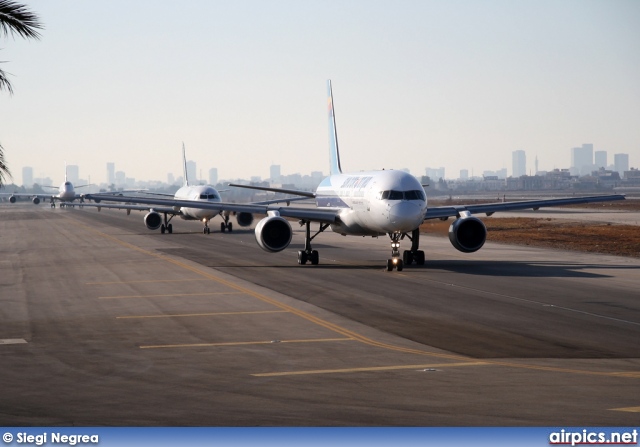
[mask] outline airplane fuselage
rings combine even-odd
[[[201,186],[183,186],[176,192],[174,198],[181,200],[190,200],[213,203],[221,202],[220,195],[216,189],[207,185],[203,185]],[[184,207],[176,207],[175,210],[180,212],[181,219],[190,220],[194,220],[207,221],[221,213],[219,210],[215,210]]]
[[[66,180],[59,188],[58,199],[63,202],[73,202],[76,198],[76,194],[72,183]]]
[[[330,226],[334,232],[347,235],[369,235],[374,236],[391,233],[406,233],[418,228],[422,222],[427,208],[426,194],[420,182],[412,175],[403,171],[392,170],[337,174],[324,179],[316,190],[316,205],[321,208],[335,208],[339,210],[339,222]]]

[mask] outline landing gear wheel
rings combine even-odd
[[[408,250],[404,250],[403,253],[403,260],[404,264],[409,265],[410,265],[413,263],[414,259],[414,253]]]
[[[386,270],[388,271],[392,271],[394,266],[393,263],[392,259],[388,259],[387,261]]]
[[[314,265],[318,265],[319,261],[319,254],[317,250],[312,250],[309,259],[310,257],[311,264]]]
[[[420,250],[416,252],[415,252],[414,256],[416,264],[419,265],[424,265],[425,263],[425,255],[424,251]]]
[[[402,271],[404,266],[404,264],[402,260],[400,259],[398,259],[396,266],[396,270],[398,271]]]
[[[227,224],[227,228],[229,232],[232,232],[233,230],[233,226],[231,222]]]
[[[206,234],[210,234],[210,229],[208,226],[206,229]]]
[[[167,230],[170,235],[172,232],[172,224],[168,224],[167,226]]]
[[[226,226],[224,222],[223,221],[220,225],[220,230],[223,234],[225,232]]]
[[[298,253],[298,264],[303,265],[304,265],[307,263],[308,257],[306,252],[302,250],[299,250]]]
[[[166,230],[166,228],[164,224],[161,224],[160,230],[162,235],[163,234],[164,234]]]

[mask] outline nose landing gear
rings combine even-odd
[[[410,236],[406,233],[401,234],[399,233],[390,234],[392,251],[392,258],[387,260],[386,270],[391,272],[394,268],[398,271],[402,271],[405,265],[410,265],[414,262],[418,265],[425,265],[425,256],[424,251],[419,250],[419,238],[420,232],[419,228],[412,231]],[[412,241],[411,249],[403,251],[402,259],[400,259],[400,251],[399,253],[400,242],[398,242],[406,236]]]

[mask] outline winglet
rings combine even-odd
[[[189,186],[188,176],[187,171],[187,163],[185,149],[184,142],[182,143],[183,161],[183,178],[184,176],[183,182],[183,186]]]
[[[339,154],[337,135],[333,102],[331,80],[327,80],[328,92],[328,103],[329,125],[329,138],[330,160],[330,174],[333,175],[342,173]]]

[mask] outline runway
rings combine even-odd
[[[266,253],[256,246],[252,229],[203,235],[200,223],[175,220],[173,235],[146,230],[141,213],[90,209],[53,209],[24,204],[0,206],[0,357],[4,366],[0,370],[0,425],[229,426],[561,426],[636,426],[640,409],[640,261],[636,259],[491,244],[474,254],[457,253],[447,239],[425,236],[420,240],[427,257],[426,265],[407,267],[403,272],[386,272],[383,267],[390,253],[389,239],[343,237],[326,231],[315,239],[314,246],[320,253],[320,266],[297,266],[295,253],[303,244],[301,228],[297,228],[290,248],[278,254]]]

